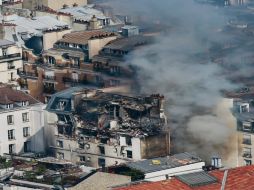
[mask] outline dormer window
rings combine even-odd
[[[13,104],[7,104],[6,107],[6,109],[12,109],[13,108]]]
[[[59,101],[59,108],[60,110],[64,110],[66,106],[67,102],[65,101]]]
[[[21,104],[21,106],[26,106],[30,103],[27,101],[22,101]]]

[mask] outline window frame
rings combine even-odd
[[[14,125],[14,115],[7,115],[7,124],[10,125]],[[10,117],[11,119],[9,119]],[[11,122],[9,121],[11,120]]]

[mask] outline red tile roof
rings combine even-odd
[[[224,174],[224,171],[220,170],[216,170],[209,173],[211,175],[217,178],[218,182],[212,184],[196,187],[191,187],[186,184],[185,184],[176,178],[173,178],[169,180],[167,180],[156,182],[151,182],[143,183],[136,185],[132,185],[127,187],[117,188],[114,190],[220,190]],[[252,164],[251,166],[247,166],[230,169],[229,168],[226,183],[225,190],[254,190],[254,167]]]
[[[59,42],[64,42],[68,43],[81,44],[86,45],[88,42],[88,40],[93,39],[105,38],[109,37],[116,36],[116,34],[111,32],[107,32],[102,30],[94,30],[92,31],[82,31],[69,33],[64,35],[62,39],[59,40]]]

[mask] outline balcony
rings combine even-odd
[[[21,78],[36,79],[38,78],[38,73],[27,72],[21,71],[18,70],[18,74]]]
[[[12,54],[0,56],[0,61],[10,59],[17,59],[15,58],[21,59],[21,53],[14,53],[16,54]]]
[[[13,65],[9,65],[11,66],[8,66],[9,71],[11,69],[15,69],[15,66]]]
[[[56,79],[56,77],[54,76],[43,75],[43,79],[46,80],[51,81],[55,81]]]
[[[249,145],[251,145],[251,140],[249,139],[243,139],[243,140],[242,144]]]
[[[252,158],[252,157],[251,153],[247,152],[244,152],[242,156],[245,158]]]
[[[72,78],[67,77],[63,77],[63,81],[66,85],[68,83],[72,85],[73,86],[75,86],[79,84],[87,84],[87,80],[74,79]]]

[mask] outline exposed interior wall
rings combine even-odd
[[[141,140],[141,153],[142,159],[149,159],[149,158],[165,156],[169,155],[170,152],[169,133],[166,133],[162,134],[154,136],[146,137],[142,139]]]

